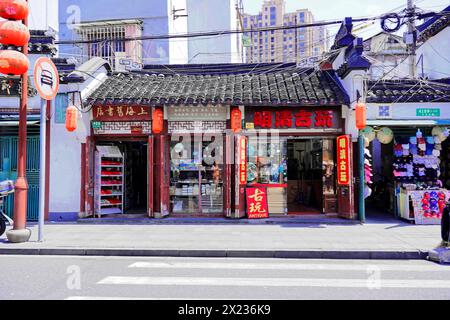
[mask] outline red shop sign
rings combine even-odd
[[[151,114],[151,107],[147,106],[94,106],[93,111],[93,117],[95,121],[150,121],[152,117]]]
[[[350,169],[351,171],[350,164],[350,137],[347,135],[343,136],[337,137],[337,156],[338,162],[337,160],[338,166],[338,185],[350,185]]]
[[[315,128],[320,129],[337,128],[338,124],[336,114],[331,110],[315,110],[299,109],[294,111],[287,109],[285,110],[255,111],[252,119],[247,118],[246,122],[253,122],[255,128],[276,129],[288,129]]]
[[[246,189],[247,193],[247,211],[249,219],[260,219],[269,218],[269,214],[267,194],[267,188],[252,187]]]
[[[241,185],[245,185],[247,182],[247,155],[246,157],[247,149],[247,141],[245,137],[241,137],[238,139],[239,143],[239,149],[238,147],[239,153],[239,181]]]

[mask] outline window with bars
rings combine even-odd
[[[83,50],[83,54],[84,60],[88,60],[94,57],[100,57],[110,62],[111,67],[116,70],[125,68],[120,63],[121,60],[127,60],[133,63],[142,63],[142,41],[123,41],[119,39],[142,36],[142,22],[137,20],[131,21],[115,21],[91,23],[80,24],[77,29],[77,33],[79,38],[84,41],[99,41],[86,44]]]

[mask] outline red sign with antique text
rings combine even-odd
[[[259,110],[249,110],[246,114],[246,123],[254,124],[253,125],[255,129],[338,129],[340,126],[340,115],[337,109],[328,109],[323,107],[321,108],[291,108],[287,109],[275,108]]]
[[[150,121],[152,117],[151,112],[151,107],[147,106],[94,106],[93,111],[93,117],[95,121],[103,121],[107,122],[114,121]]]
[[[249,219],[263,219],[269,217],[269,213],[267,195],[267,188],[251,187],[253,188],[247,188],[247,211]]]
[[[241,185],[245,185],[247,182],[247,159],[246,155],[247,151],[247,144],[246,139],[245,137],[241,137],[238,139],[239,143],[239,148],[238,146],[239,154],[239,181]]]
[[[337,137],[337,152],[338,174],[338,185],[350,185],[350,169],[351,171],[350,165],[351,161],[350,160],[350,142],[351,144],[350,137],[348,135]]]

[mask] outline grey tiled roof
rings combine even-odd
[[[283,69],[278,68],[273,72],[260,73],[255,70],[249,73],[207,74],[190,74],[186,73],[165,75],[153,73],[149,69],[148,73],[120,73],[112,74],[86,101],[88,105],[103,104],[140,104],[157,106],[177,104],[195,105],[200,104],[257,105],[337,105],[346,104],[348,99],[346,94],[339,86],[333,71],[317,71],[310,69],[287,68]]]
[[[368,83],[367,103],[391,103],[396,102],[400,103],[415,102],[450,102],[450,84],[437,80],[432,82],[423,80],[424,81],[414,80],[385,80],[387,81],[373,82]]]

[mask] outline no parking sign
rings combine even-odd
[[[53,100],[56,96],[58,92],[59,88],[59,74],[57,68],[50,58],[41,57],[36,61],[34,69],[34,82],[37,90],[41,98],[48,101]]]

